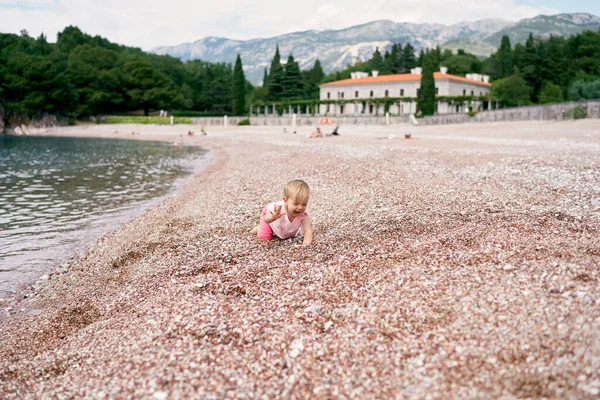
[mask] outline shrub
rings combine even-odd
[[[246,118],[247,119],[244,119],[240,121],[239,121],[237,125],[240,126],[246,126],[251,125],[250,119]]]
[[[587,107],[582,105],[577,105],[572,111],[572,115],[573,119],[583,119],[587,117]]]
[[[590,82],[586,82],[582,80],[574,82],[569,90],[568,95],[569,99],[574,101],[600,98],[600,80]]]
[[[554,84],[549,81],[542,86],[539,97],[539,103],[542,104],[559,103],[564,101],[562,90],[559,86]]]
[[[515,75],[495,81],[492,85],[490,92],[492,98],[499,101],[504,106],[512,107],[513,106],[517,106],[528,105],[530,102],[531,89],[527,84],[523,78],[517,75]]]

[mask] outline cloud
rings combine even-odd
[[[55,41],[57,33],[69,25],[79,26],[86,33],[103,36],[117,43],[140,47],[147,50],[159,45],[171,45],[193,41],[206,36],[216,36],[242,40],[273,36],[296,31],[309,30],[339,29],[380,19],[386,19],[401,22],[453,24],[457,22],[491,18],[517,20],[542,14],[554,14],[560,11],[541,5],[519,5],[513,0],[501,2],[494,0],[373,0],[369,2],[350,0],[329,0],[326,4],[313,1],[265,0],[255,3],[230,0],[209,1],[157,0],[105,0],[101,1],[77,0],[38,0],[28,1],[0,0],[3,21],[2,32],[16,33],[25,28],[33,37],[45,32],[49,41]]]

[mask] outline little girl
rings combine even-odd
[[[288,183],[284,189],[283,201],[269,203],[263,210],[260,217],[260,224],[251,231],[261,240],[271,240],[274,235],[282,239],[297,237],[303,231],[304,234],[303,245],[307,246],[312,242],[313,230],[307,210],[307,205],[309,198],[310,190],[307,184],[301,180],[293,180]]]

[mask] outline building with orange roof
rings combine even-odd
[[[394,115],[413,114],[418,112],[416,100],[420,86],[422,68],[415,68],[408,74],[378,75],[377,71],[373,71],[372,77],[362,72],[352,73],[352,78],[327,83],[320,85],[320,100],[329,104],[321,104],[319,110],[321,115],[383,115],[385,107],[381,100],[388,98],[392,100],[389,106],[389,114]],[[436,96],[440,97],[436,105],[436,114],[463,113],[472,110],[480,110],[490,105],[480,99],[488,96],[490,87],[489,76],[477,74],[469,74],[465,77],[447,74],[447,68],[442,67],[439,72],[434,73]]]

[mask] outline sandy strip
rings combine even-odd
[[[307,140],[310,127],[301,128],[298,135],[282,134],[282,127],[210,128],[208,136],[183,137],[184,142],[213,149],[214,161],[176,195],[108,235],[44,283],[20,292],[19,301],[0,304],[0,398],[462,398],[598,398],[600,387],[600,124],[598,120],[559,123],[529,122],[433,127],[341,127],[341,137]],[[315,228],[315,243],[307,249],[292,241],[260,242],[247,234],[265,203],[280,198],[284,183],[299,176],[311,185],[310,209]],[[192,127],[92,126],[54,129],[47,133],[176,141]],[[400,139],[409,132],[414,140]]]

